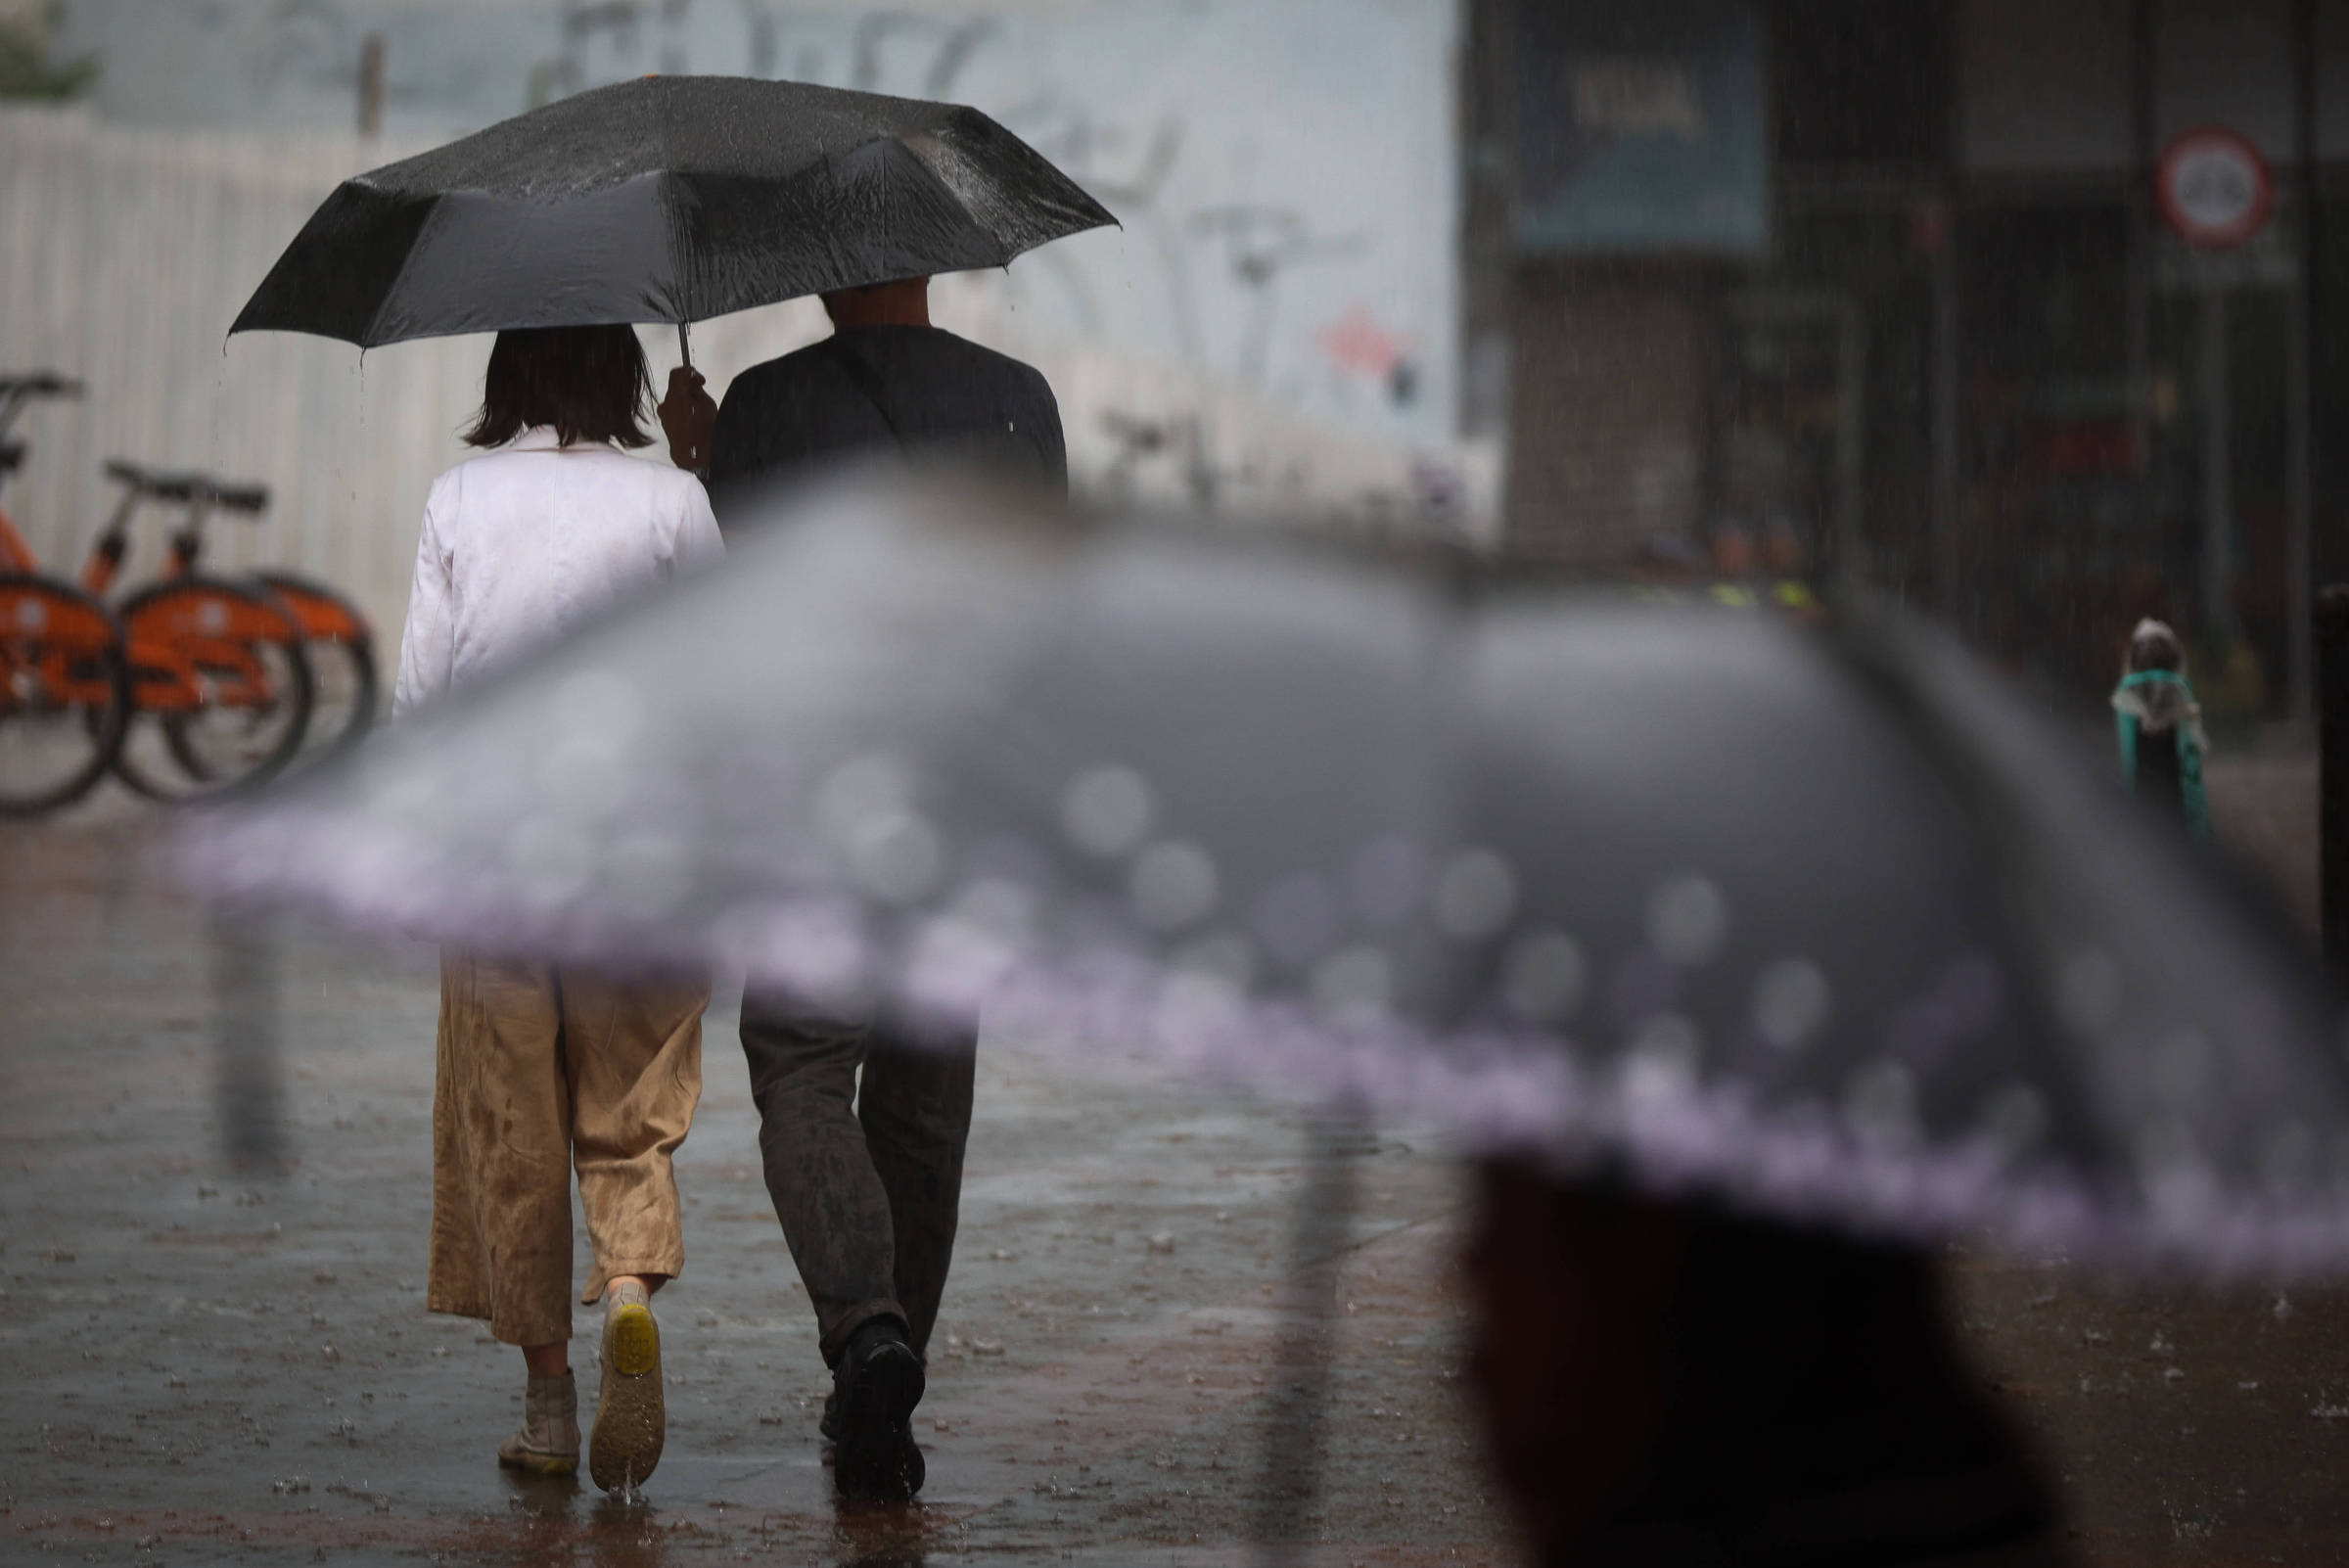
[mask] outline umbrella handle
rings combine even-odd
[[[687,323],[680,321],[677,326],[681,359],[684,367],[690,369],[692,365],[690,354],[689,328]]]

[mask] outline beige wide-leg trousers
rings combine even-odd
[[[487,1319],[497,1341],[524,1346],[550,1345],[571,1338],[572,1174],[575,1169],[596,1267],[580,1300],[592,1305],[614,1274],[676,1276],[683,1265],[680,1208],[670,1159],[686,1135],[700,1094],[702,1016],[710,997],[707,983],[614,984],[584,972],[443,952],[434,1117],[435,1172],[428,1302],[431,1311]]]

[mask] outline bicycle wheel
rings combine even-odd
[[[361,740],[378,715],[379,681],[370,627],[364,616],[346,598],[320,584],[288,574],[264,573],[257,579],[292,612],[305,638],[304,651],[312,669],[313,701],[301,760],[305,762],[339,754]]]
[[[24,816],[58,808],[81,797],[103,776],[121,740],[132,701],[123,659],[121,626],[102,603],[64,583],[36,576],[0,574],[0,816]]]
[[[299,625],[287,608],[262,591],[216,579],[190,576],[148,589],[125,603],[121,610],[134,711],[115,760],[115,771],[134,790],[161,801],[190,801],[265,779],[285,767],[301,749],[312,701],[311,673]]]

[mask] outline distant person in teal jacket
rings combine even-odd
[[[2123,677],[2112,694],[2123,778],[2133,792],[2182,815],[2193,836],[2207,840],[2211,832],[2203,786],[2203,761],[2207,748],[2199,709],[2185,673],[2185,650],[2175,631],[2165,623],[2149,619],[2141,621],[2132,635]]]

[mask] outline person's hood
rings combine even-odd
[[[2127,677],[2113,692],[2109,701],[2115,711],[2136,717],[2143,733],[2162,734],[2174,732],[2181,724],[2188,726],[2191,739],[2197,749],[2206,749],[2199,707],[2184,677],[2154,671],[2160,678],[2136,680],[2134,684]]]

